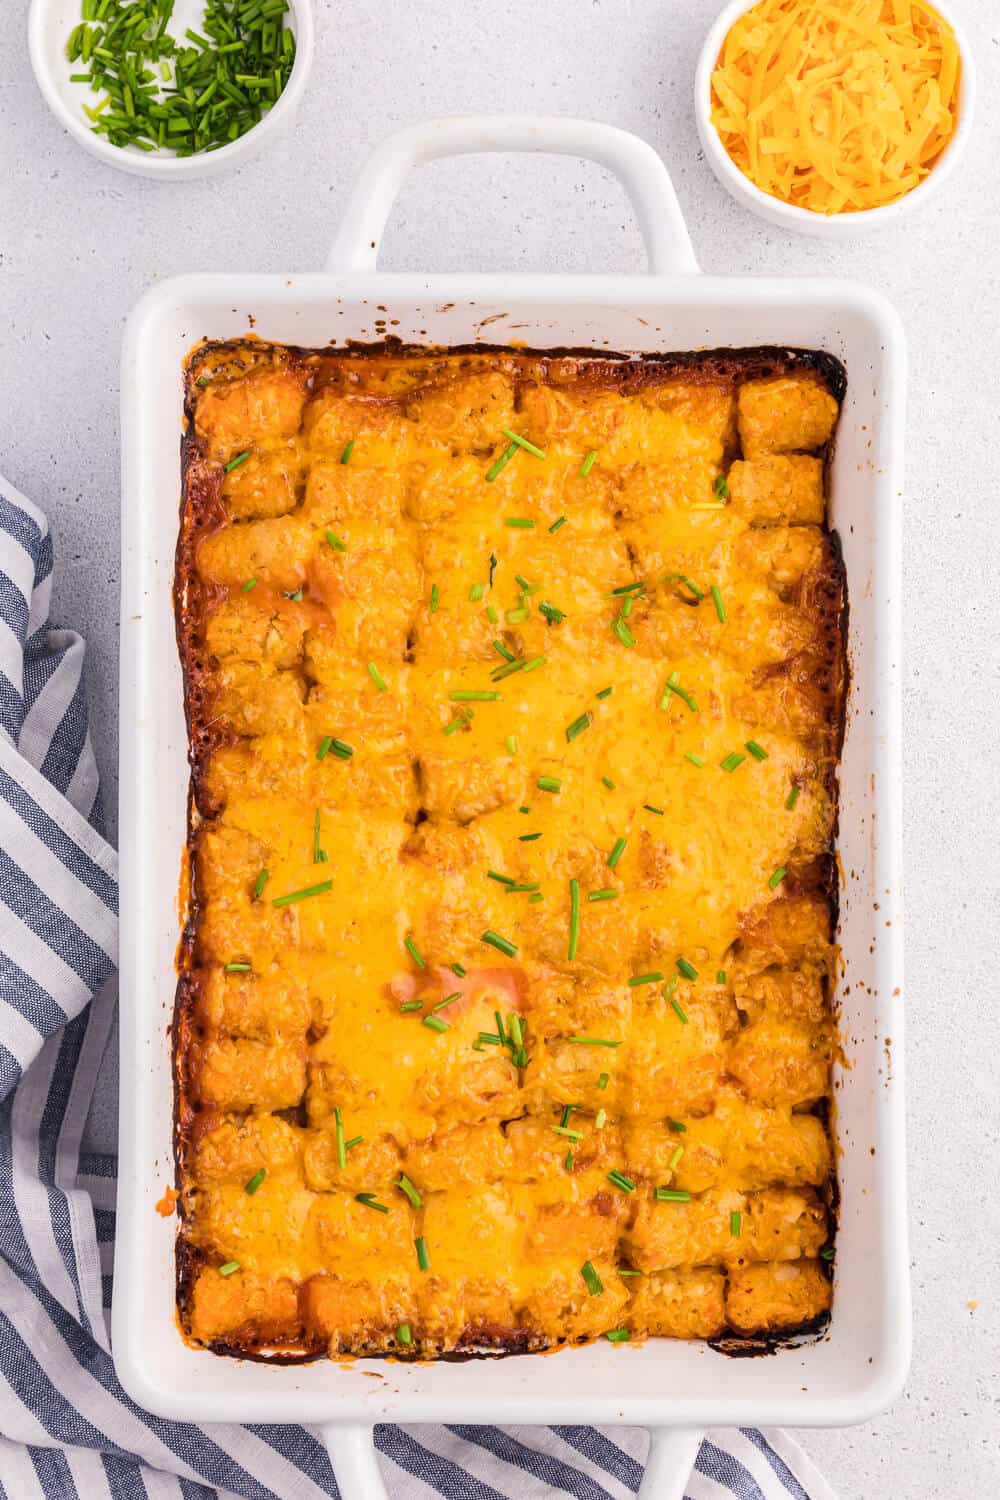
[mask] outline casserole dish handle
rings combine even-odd
[[[354,1424],[332,1425],[322,1427],[341,1500],[388,1500],[388,1494],[379,1467],[372,1427]],[[702,1434],[697,1429],[658,1427],[650,1430],[651,1445],[637,1500],[682,1500],[699,1450]]]
[[[698,268],[669,173],[658,153],[638,136],[603,123],[559,116],[448,116],[413,125],[387,138],[373,151],[348,200],[326,269],[335,273],[374,272],[384,228],[401,185],[411,169],[438,158],[473,153],[508,152],[550,153],[584,158],[602,165],[621,181],[629,197],[645,243],[648,272],[655,274],[695,274]]]

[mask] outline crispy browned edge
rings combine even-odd
[[[635,355],[570,348],[539,350],[473,344],[451,347],[407,345],[391,337],[377,343],[312,349],[249,338],[226,341],[203,341],[193,348],[184,363],[184,424],[181,445],[182,488],[174,586],[176,632],[183,673],[191,775],[188,798],[187,888],[180,891],[185,918],[177,956],[178,980],[171,1033],[173,1049],[175,1184],[179,1192],[176,1244],[176,1299],[182,1332],[189,1338],[189,1310],[194,1281],[205,1260],[185,1236],[183,1184],[187,1157],[213,1119],[210,1111],[199,1112],[191,1096],[194,1014],[200,980],[192,969],[200,909],[193,858],[202,764],[228,738],[203,723],[207,673],[197,629],[216,592],[197,573],[194,556],[202,535],[226,523],[221,498],[221,472],[203,465],[204,446],[193,425],[201,369],[235,376],[279,354],[287,366],[313,366],[313,390],[322,389],[324,371],[382,358],[421,360],[452,375],[492,357],[496,368],[515,374],[529,366],[533,379],[544,379],[551,366],[559,365],[560,384],[617,387],[627,394],[682,376],[703,382],[742,381],[808,371],[818,377],[842,407],[848,379],[843,364],[827,352],[778,346]],[[836,729],[838,754],[843,741],[849,673],[846,651],[848,598],[839,536],[827,528],[829,543],[820,612],[830,643],[830,671],[841,680],[839,717]],[[518,1327],[469,1328],[456,1350],[435,1356],[450,1361],[552,1350],[588,1339],[545,1342]],[[300,1339],[284,1345],[265,1344],[248,1321],[237,1336],[205,1345],[214,1353],[278,1363],[308,1362],[328,1352],[325,1343]],[[824,1331],[831,1315],[825,1314],[779,1334],[738,1335],[731,1331],[707,1342],[733,1358],[764,1355]],[[838,920],[839,888],[834,853],[836,821],[829,850],[809,884],[826,898],[833,933]],[[840,1193],[835,1172],[826,1187],[834,1237]],[[830,790],[839,809],[836,768],[830,768]],[[818,1107],[829,1129],[829,1104]],[[837,428],[824,456],[828,468]],[[366,1349],[354,1347],[344,1353],[366,1355]]]

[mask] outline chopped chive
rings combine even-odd
[[[565,1172],[571,1172],[573,1169],[574,1158],[572,1150],[568,1150],[563,1163]]]
[[[424,1237],[416,1237],[414,1244],[419,1268],[423,1271],[429,1270],[429,1260]]]
[[[768,882],[769,888],[773,890],[784,880],[787,874],[787,868],[782,866],[775,869]]]
[[[530,814],[531,810],[530,806],[524,805],[519,805],[518,812],[525,815]]]
[[[551,605],[545,601],[540,601],[538,607],[539,611],[549,624],[560,624],[566,617],[565,612]]]
[[[547,776],[543,776],[537,779],[536,785],[538,789],[553,793],[559,793],[562,786],[562,781],[557,778]]]
[[[622,1040],[613,1040],[573,1034],[567,1037],[568,1042],[576,1045],[601,1046],[616,1049],[622,1045]]]
[[[630,647],[635,644],[635,639],[626,622],[620,615],[612,623],[612,630],[617,637],[625,646]]]
[[[597,1088],[602,1091],[607,1089],[610,1078],[610,1075],[606,1072],[602,1072],[599,1076],[597,1082]]]
[[[405,1194],[414,1209],[419,1209],[423,1204],[423,1200],[418,1190],[406,1174],[401,1174],[400,1178],[395,1185]]]
[[[685,1151],[685,1147],[682,1144],[677,1146],[672,1154],[668,1165],[670,1170],[674,1171],[679,1163]]]
[[[745,742],[745,747],[756,760],[761,761],[768,759],[768,752],[757,742],[753,740],[749,740]]]
[[[650,804],[643,804],[643,809],[656,815],[663,816],[665,815],[663,809]]]
[[[449,692],[449,700],[456,702],[489,702],[502,700],[502,694],[496,691],[484,690],[457,690]]]
[[[490,623],[496,625],[499,620],[499,615],[497,610],[493,603],[491,602],[487,604],[486,611]]]
[[[617,1328],[608,1330],[602,1335],[611,1343],[618,1343],[628,1341],[630,1337],[628,1328]]]
[[[665,1187],[656,1187],[654,1194],[654,1198],[658,1201],[681,1202],[687,1202],[691,1201],[691,1194],[688,1190]]]
[[[518,836],[519,841],[528,842],[537,840],[542,836],[541,831],[529,834]]]
[[[526,674],[536,670],[547,663],[547,658],[542,655],[525,662],[523,670]]]
[[[642,1276],[644,1273],[640,1270],[629,1268],[619,1268],[617,1274],[621,1277],[625,1278]]]
[[[819,1253],[821,1259],[827,1262],[832,1262],[835,1257],[835,1249],[831,1246],[826,1246],[821,1249]]]
[[[322,863],[327,861],[327,855],[320,842],[321,834],[321,810],[316,808],[314,818],[313,841],[313,863]]]
[[[345,1150],[350,1150],[362,1143],[364,1139],[364,1135],[359,1135],[345,1142]]]
[[[230,473],[245,462],[251,455],[251,450],[244,450],[225,465],[225,472]]]
[[[335,757],[342,760],[353,758],[354,750],[352,746],[336,737],[332,737],[330,741],[329,749]],[[324,756],[318,756],[319,760]]]
[[[340,465],[348,465],[353,452],[355,444],[355,438],[348,441],[343,450],[340,459]]]
[[[576,878],[571,878],[569,882],[570,902],[570,920],[567,958],[571,961],[576,958],[579,939],[580,913],[580,898],[579,883]]]
[[[534,519],[522,517],[506,517],[504,520],[504,525],[513,529],[534,529],[536,524]]]
[[[252,972],[252,965],[247,962],[231,962],[224,965],[224,972],[229,973],[247,973]]]
[[[627,585],[621,585],[612,590],[606,597],[613,598],[629,595],[644,591],[646,586],[643,580],[634,581]]]
[[[500,682],[513,675],[524,670],[526,665],[524,658],[515,658],[492,670],[490,679],[495,682]]]
[[[439,587],[437,583],[434,583],[431,588],[430,603],[430,613],[433,614],[437,611],[439,602]]]
[[[800,794],[800,786],[794,785],[785,803],[786,810],[791,811],[794,807]]]
[[[734,1210],[730,1212],[730,1233],[733,1238],[737,1238],[741,1236],[742,1222],[742,1216],[740,1210]]]
[[[438,1001],[432,1007],[433,1011],[438,1011],[453,1003],[457,999],[462,999],[462,991],[452,993]]]
[[[303,888],[274,899],[272,903],[275,907],[282,907],[325,893],[332,889],[334,882],[330,879],[309,887]]]
[[[491,551],[489,561],[489,587],[492,589],[494,581],[495,571],[498,565],[498,560],[495,553]]]
[[[596,459],[597,455],[597,450],[589,450],[582,462],[578,471],[579,477],[586,478],[591,470]]]
[[[698,972],[692,964],[684,957],[681,957],[676,960],[676,966],[682,976],[692,981],[698,978]]]
[[[334,551],[344,552],[347,550],[345,544],[339,536],[331,530],[325,531],[325,539]]]
[[[519,1049],[523,1044],[523,1036],[524,1038],[523,1025],[520,1016],[516,1013],[512,1013],[509,1018],[508,1023],[508,1032],[514,1044],[515,1049]]]
[[[397,1326],[395,1335],[397,1342],[404,1347],[412,1346],[413,1340],[412,1332],[409,1324],[403,1323]]]
[[[609,777],[603,774],[601,778],[602,783],[608,790],[616,790],[616,783]]]
[[[518,753],[518,741],[516,735],[508,735],[505,740],[505,747],[510,755],[514,755]]]
[[[727,981],[726,971],[723,969],[717,970],[716,978],[716,982],[721,985],[724,985]]]
[[[256,879],[254,887],[254,897],[259,899],[265,888],[270,874],[269,870],[266,867],[261,869]]]
[[[747,757],[741,753],[733,751],[729,753],[720,763],[720,768],[728,772],[732,772],[741,764],[745,761]]]
[[[491,869],[487,871],[487,877],[506,886],[512,886],[516,883],[513,878],[494,871]]]
[[[664,686],[659,705],[661,709],[666,709],[671,694],[679,696],[692,713],[698,711],[696,702],[692,694],[680,686],[678,680],[678,673],[674,672],[668,678]]]
[[[598,700],[603,700],[612,695],[613,687],[609,686],[595,693]]]
[[[219,1266],[218,1271],[220,1276],[227,1277],[232,1275],[240,1269],[240,1263],[234,1260],[225,1263]]]
[[[335,1128],[335,1136],[338,1167],[342,1170],[346,1165],[346,1148],[341,1109],[336,1106],[334,1110]]]
[[[588,893],[588,902],[600,902],[617,898],[619,894],[618,890],[611,888],[605,888],[594,891]]]
[[[705,596],[704,592],[686,575],[679,573],[665,575],[663,582],[677,582],[689,590],[693,597],[699,602],[703,600]]]
[[[634,606],[634,596],[630,595],[623,599],[621,603],[620,616],[623,620],[628,618],[631,614]]]
[[[664,977],[663,973],[656,971],[630,977],[627,981],[628,987],[636,987],[651,983],[661,982]]]
[[[574,1142],[579,1142],[583,1137],[583,1133],[577,1130],[561,1125],[553,1125],[552,1128],[554,1132]]]
[[[606,861],[608,867],[613,869],[616,868],[627,846],[627,839],[623,837],[619,837],[616,841]]]
[[[544,460],[545,456],[545,452],[520,435],[506,428],[501,428],[501,433],[517,446],[522,448],[526,451],[539,458]]]
[[[561,516],[548,528],[550,533],[553,534],[561,528],[566,522],[566,516]]]
[[[400,1003],[400,1013],[407,1013],[419,1010],[422,1010],[424,1001],[420,999],[414,999]]]
[[[596,1296],[603,1292],[604,1288],[599,1276],[591,1262],[587,1260],[581,1268],[581,1274],[591,1296]]]
[[[716,475],[713,485],[713,489],[717,498],[727,500],[731,498],[731,492],[724,474],[720,473]]]
[[[408,935],[404,941],[404,945],[418,967],[422,970],[426,969],[426,962],[422,956],[412,936]]]
[[[711,594],[720,623],[726,623],[727,617],[725,606],[718,585],[713,584],[711,587]]]
[[[506,623],[513,624],[522,623],[528,619],[529,613],[527,608],[522,607],[505,611],[504,619]]]
[[[489,1033],[481,1031],[478,1037],[478,1042],[482,1044],[486,1044],[499,1046],[502,1045],[501,1037],[495,1033]]]
[[[283,591],[283,596],[292,602],[301,602],[303,595],[303,590],[301,587],[293,592],[287,592]]]
[[[670,1003],[675,1012],[682,1024],[687,1025],[689,1022],[688,1018],[676,996],[670,995]]]
[[[620,1188],[623,1192],[630,1193],[635,1191],[636,1186],[635,1182],[617,1169],[613,1169],[608,1175],[608,1179],[614,1185]]]
[[[506,886],[506,894],[517,893],[538,892],[539,888],[539,882],[523,883],[514,882]]]
[[[565,733],[567,742],[571,742],[588,728],[592,722],[593,715],[588,711],[581,715],[566,727]]]
[[[453,963],[448,966],[455,975],[459,978],[465,978],[467,971],[460,963]]]
[[[250,592],[257,584],[257,577],[252,577],[242,585],[242,592]]]
[[[375,663],[369,662],[367,666],[368,673],[374,683],[380,692],[384,692],[388,690],[388,686]]]
[[[266,1169],[260,1167],[246,1183],[244,1187],[245,1193],[249,1195],[255,1194],[265,1179],[266,1175]]]
[[[386,1205],[379,1203],[373,1194],[369,1192],[365,1192],[354,1195],[355,1201],[372,1210],[385,1214],[389,1214],[389,1209]]]
[[[468,598],[470,602],[478,602],[485,596],[487,585],[481,582],[476,582],[469,587]]]
[[[517,951],[517,946],[491,929],[487,929],[481,936],[481,941],[495,948],[502,953],[509,957],[513,957]]]
[[[668,1119],[668,1127],[671,1131],[684,1133],[687,1129],[686,1125],[682,1122],[672,1119]]]
[[[458,716],[443,727],[443,733],[449,735],[468,724],[468,720],[466,717]]]
[[[494,639],[491,643],[494,649],[503,657],[506,662],[510,663],[515,661],[515,657],[499,639]]]

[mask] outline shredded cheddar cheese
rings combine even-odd
[[[860,211],[887,205],[914,189],[933,169],[957,128],[960,57],[952,28],[923,0],[763,0],[738,19],[726,36],[712,78],[712,120],[731,159],[759,189],[790,204],[823,214]]]

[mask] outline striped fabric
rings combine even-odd
[[[108,1334],[115,1213],[115,1159],[81,1151],[83,1129],[113,1013],[117,923],[116,854],[103,837],[97,770],[88,735],[81,637],[48,626],[53,558],[46,517],[0,481],[0,1500],[197,1500],[235,1496],[253,1500],[314,1500],[338,1494],[326,1450],[315,1432],[296,1426],[187,1426],[157,1419],[133,1405],[115,1379]],[[568,1494],[582,1500],[625,1500],[638,1491],[648,1439],[639,1428],[378,1427],[375,1433],[391,1500],[540,1500]],[[685,1492],[691,1500],[833,1500],[831,1492],[784,1433],[708,1432]]]

